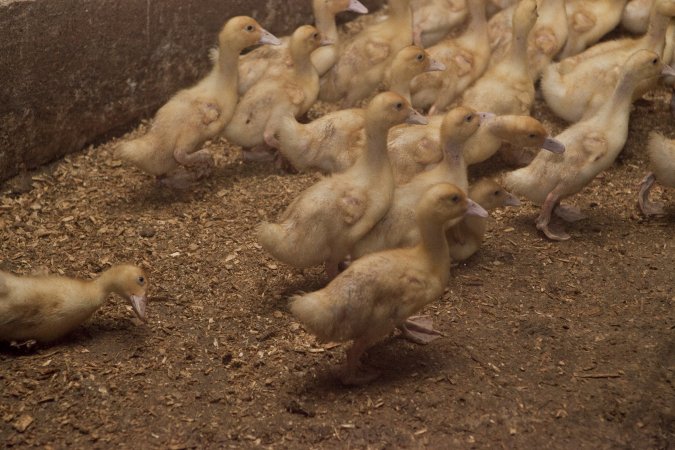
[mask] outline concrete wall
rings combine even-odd
[[[216,44],[216,34],[228,17],[245,14],[253,16],[265,27],[277,35],[286,35],[299,24],[311,22],[310,0],[0,0],[0,182],[25,168],[30,169],[82,148],[88,143],[126,129],[140,118],[149,116],[176,91],[195,82],[209,69],[208,49]],[[381,0],[363,1],[371,9],[380,6]]]

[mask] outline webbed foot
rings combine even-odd
[[[570,205],[565,205],[559,204],[554,211],[556,215],[565,221],[570,223],[585,219],[588,217],[588,216],[581,212],[580,208]]]
[[[444,335],[433,328],[433,321],[431,317],[427,315],[422,316],[412,316],[404,323],[398,327],[404,338],[410,341],[422,345],[426,345]]]
[[[649,193],[656,180],[654,173],[648,173],[641,182],[640,187],[640,191],[638,197],[638,203],[641,210],[645,216],[664,215],[665,213],[663,204],[659,202],[653,202],[649,200]]]
[[[561,229],[549,223],[542,223],[537,219],[537,228],[545,234],[548,239],[558,241],[563,241],[570,240],[571,236]]]

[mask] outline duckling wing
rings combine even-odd
[[[596,23],[596,19],[594,15],[592,15],[585,11],[580,11],[573,14],[570,23],[571,26],[576,32],[581,33],[591,30]]]
[[[586,159],[590,161],[598,161],[608,154],[609,146],[605,133],[593,132],[585,136],[581,144],[582,150]]]
[[[364,189],[358,188],[349,188],[344,191],[338,199],[337,205],[342,215],[344,222],[349,225],[352,225],[362,218],[368,206],[368,196]]]

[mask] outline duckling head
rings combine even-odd
[[[321,34],[314,26],[308,25],[304,25],[297,28],[291,36],[291,52],[295,55],[309,56],[313,51],[322,46],[334,43],[328,39],[324,39]]]
[[[460,188],[453,184],[447,183],[439,183],[434,185],[425,192],[420,201],[417,207],[417,215],[422,223],[431,223],[441,225],[441,226],[451,220],[459,218],[465,215],[475,215],[481,217],[487,217],[488,213],[479,205],[468,197]]]
[[[521,0],[517,5],[512,19],[514,36],[526,36],[534,26],[538,18],[537,4],[536,0]]]
[[[370,102],[366,111],[366,119],[367,123],[376,123],[388,129],[395,125],[405,123],[426,125],[428,121],[425,117],[413,109],[409,102],[399,94],[390,91],[386,91],[375,96]]]
[[[476,133],[481,123],[481,115],[471,108],[460,106],[449,111],[443,118],[441,125],[440,137],[444,148],[455,147],[462,144],[470,137]]]
[[[516,207],[521,205],[520,200],[515,196],[506,190],[494,180],[490,178],[484,178],[475,183],[470,189],[470,196],[486,210],[492,210],[499,207],[512,206]]]
[[[280,45],[281,41],[268,31],[261,27],[256,20],[248,16],[236,16],[226,22],[219,35],[219,44],[221,48],[227,47],[231,47],[240,51],[252,45],[261,44]]]
[[[400,72],[401,76],[410,80],[415,76],[424,72],[445,70],[446,66],[440,62],[430,58],[428,53],[423,49],[414,45],[410,45],[400,50],[395,57],[392,63],[392,76],[396,72]]]
[[[551,137],[541,122],[529,116],[503,115],[505,116],[496,116],[490,119],[489,126],[490,133],[502,140],[508,142],[517,147],[523,147],[542,148],[550,151],[554,153],[562,153],[566,150],[564,144],[558,140]]]
[[[146,320],[145,313],[147,305],[147,301],[146,292],[148,283],[147,278],[143,270],[137,266],[124,264],[115,266],[107,270],[102,276],[110,291],[115,293],[129,300],[134,312],[138,318],[144,321]]]
[[[314,0],[313,3],[314,11],[320,10],[325,6],[330,13],[335,14],[345,11],[349,11],[361,14],[367,14],[368,10],[362,3],[357,0]]]
[[[635,82],[654,79],[663,76],[671,76],[675,75],[675,71],[669,66],[663,63],[658,55],[651,51],[642,49],[637,51],[630,56],[624,65],[622,69],[623,76]]]
[[[671,17],[675,16],[675,0],[657,0],[655,6],[656,12],[662,15]]]

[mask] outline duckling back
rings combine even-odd
[[[145,135],[133,140],[121,142],[115,150],[114,157],[128,162],[143,171],[156,176],[166,174],[177,168],[178,166],[171,152],[161,151],[164,147],[162,143],[162,138],[156,133],[148,133]]]

